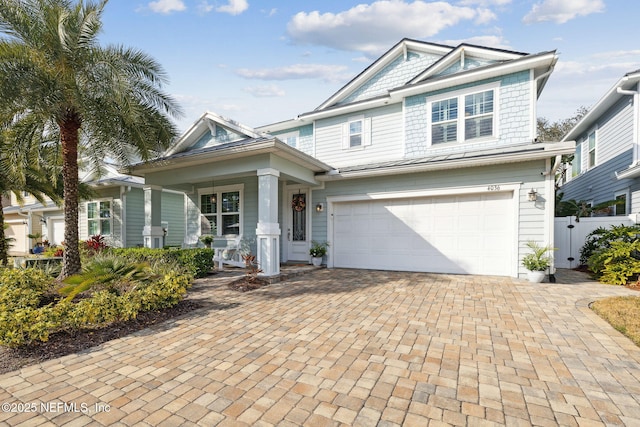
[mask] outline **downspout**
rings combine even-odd
[[[548,169],[541,173],[545,178],[545,194],[548,195],[547,206],[547,214],[545,220],[545,226],[547,233],[548,247],[555,247],[555,232],[554,228],[555,214],[555,174],[561,164],[562,155],[557,155],[551,167],[551,158],[546,161]],[[555,259],[552,255],[549,270],[549,282],[554,283],[556,282],[555,273]]]
[[[617,93],[622,95],[626,95],[633,96],[633,138],[632,142],[633,144],[633,162],[631,166],[637,165],[640,161],[639,135],[640,131],[639,127],[640,125],[639,111],[640,109],[639,105],[640,101],[640,87],[636,90],[625,90],[620,87],[617,87]],[[638,85],[640,86],[640,82]]]

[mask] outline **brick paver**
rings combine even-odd
[[[514,425],[640,425],[640,349],[590,311],[587,303],[604,296],[638,294],[623,288],[593,283],[577,272],[558,272],[558,283],[533,284],[508,278],[349,270],[320,270],[244,294],[231,291],[225,285],[231,278],[224,274],[197,281],[189,297],[202,301],[203,309],[86,351],[0,376],[0,425],[284,425]]]

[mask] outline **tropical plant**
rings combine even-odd
[[[640,234],[640,225],[636,224],[628,226],[623,224],[619,225],[613,225],[609,228],[599,227],[588,234],[585,239],[585,243],[580,250],[580,264],[587,265],[592,255],[597,251],[604,249],[609,248],[614,241],[632,242],[637,239]]]
[[[525,268],[530,271],[545,271],[550,265],[551,261],[551,257],[548,252],[554,249],[548,246],[542,247],[537,242],[533,241],[528,241],[526,245],[533,252],[528,254],[523,258],[522,263]]]
[[[326,255],[329,244],[328,242],[320,242],[312,241],[312,245],[309,252],[311,257],[320,258]]]
[[[81,149],[97,170],[106,157],[118,161],[123,165],[129,164],[135,154],[145,162],[159,150],[166,148],[177,133],[171,118],[179,115],[179,109],[174,100],[161,90],[167,76],[157,62],[141,51],[118,46],[100,46],[98,36],[102,29],[102,17],[107,1],[35,0],[3,0],[0,9],[0,31],[5,37],[0,40],[0,100],[0,119],[4,124],[27,120],[40,125],[35,128],[44,135],[59,134],[59,139],[55,141],[62,155],[62,174],[64,194],[65,250],[61,277],[66,277],[81,270],[78,235],[78,154]]]
[[[625,200],[619,200],[615,199],[609,200],[593,205],[585,201],[576,201],[575,199],[563,200],[564,194],[563,192],[556,192],[555,215],[557,217],[574,216],[577,223],[581,217],[588,217],[594,214],[610,213],[612,206],[622,206],[626,203]]]
[[[200,235],[199,240],[208,248],[210,248],[212,243],[214,240],[214,236],[209,234],[206,234],[201,236]]]

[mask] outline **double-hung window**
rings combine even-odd
[[[587,139],[588,139],[588,167],[590,168],[596,165],[596,132],[595,130],[591,132],[590,132]]]
[[[347,150],[350,149],[357,149],[371,145],[371,118],[362,115],[349,118],[346,123],[343,123],[342,134],[342,148]]]
[[[200,192],[200,210],[202,215],[201,226],[201,234],[209,234],[221,236],[236,235],[241,234],[242,224],[242,188],[237,186],[212,189],[207,189]]]
[[[577,144],[575,153],[572,162],[571,160],[572,168],[572,177],[575,177],[581,174],[582,170],[582,145],[584,145],[580,143],[578,144]]]
[[[278,140],[279,139],[288,145],[294,148],[298,148],[299,131],[294,131],[296,132],[291,132],[284,134],[277,135]]]
[[[435,145],[447,143],[462,143],[480,139],[497,138],[496,123],[497,114],[496,89],[494,84],[484,90],[472,93],[466,92],[460,92],[449,95],[438,97],[428,103],[430,131],[430,145]]]
[[[627,215],[627,193],[626,191],[621,193],[617,193],[615,196],[616,203],[613,208],[614,214],[616,216],[623,216]]]
[[[105,200],[103,201],[92,201],[87,203],[87,208],[86,212],[87,216],[87,230],[89,236],[100,235],[112,235],[112,202]]]

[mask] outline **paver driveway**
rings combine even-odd
[[[601,296],[633,294],[626,289],[589,282],[566,284],[538,284],[502,278],[343,270],[321,270],[246,294],[232,292],[224,286],[225,276],[198,282],[192,295],[206,302],[206,307],[187,316],[83,352],[0,376],[1,425],[8,425],[205,425],[418,425],[640,425],[640,350],[592,313],[586,303]],[[24,411],[28,408],[36,412],[11,413],[6,410]]]

